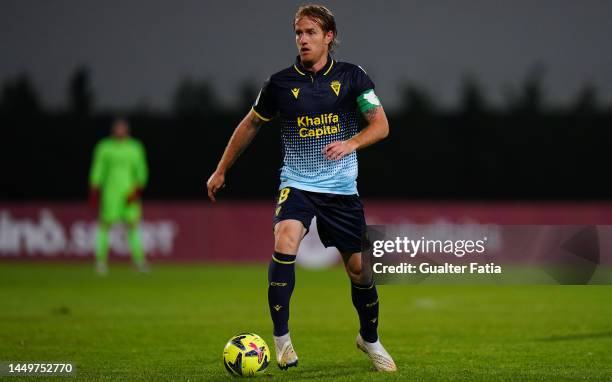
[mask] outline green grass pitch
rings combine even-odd
[[[358,319],[351,304],[349,283],[342,270],[336,268],[322,271],[297,270],[297,285],[292,301],[290,326],[294,344],[300,360],[299,367],[281,372],[273,361],[261,380],[348,381],[430,381],[465,380],[502,381],[535,380],[547,381],[612,380],[612,286],[508,286],[406,285],[378,286],[381,302],[380,332],[382,340],[399,367],[398,373],[385,375],[374,372],[370,362],[354,345]],[[149,275],[138,274],[126,265],[112,265],[108,277],[96,277],[90,264],[0,263],[0,361],[71,361],[77,365],[77,377],[68,380],[91,381],[173,381],[226,380],[231,378],[222,365],[222,348],[232,335],[245,331],[258,333],[272,346],[271,328],[266,303],[266,265],[157,265]],[[8,381],[43,380],[39,377],[3,377]],[[67,377],[50,377],[59,381]]]

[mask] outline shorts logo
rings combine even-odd
[[[298,97],[300,90],[299,88],[295,88],[291,89],[291,91],[292,93],[296,100],[297,98],[298,100]]]
[[[339,95],[341,84],[339,81],[335,80],[336,81],[332,81],[330,85],[332,89],[336,95],[336,96],[340,96]]]
[[[275,305],[273,308],[278,312],[282,307],[281,305]]]

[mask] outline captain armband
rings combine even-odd
[[[358,106],[361,112],[364,113],[373,108],[381,106],[380,100],[376,95],[373,89],[369,89],[362,93],[357,99]]]

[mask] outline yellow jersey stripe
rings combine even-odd
[[[293,66],[296,71],[300,74],[302,75],[306,75],[306,74],[299,70],[295,64]]]
[[[334,64],[334,60],[332,60],[330,66],[323,74],[324,76],[328,74],[332,68]]]
[[[275,258],[274,255],[272,255],[272,259],[276,262],[282,264],[292,264],[296,262],[296,260],[290,261],[282,261]]]
[[[271,120],[271,118],[266,118],[260,115],[254,108],[253,106],[251,109],[257,117],[266,122]]]

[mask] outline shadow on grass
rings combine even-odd
[[[608,337],[612,337],[612,331],[608,331],[606,332],[588,333],[568,335],[554,335],[549,337],[541,338],[537,339],[537,341],[547,342],[566,341],[570,341],[592,339]]]

